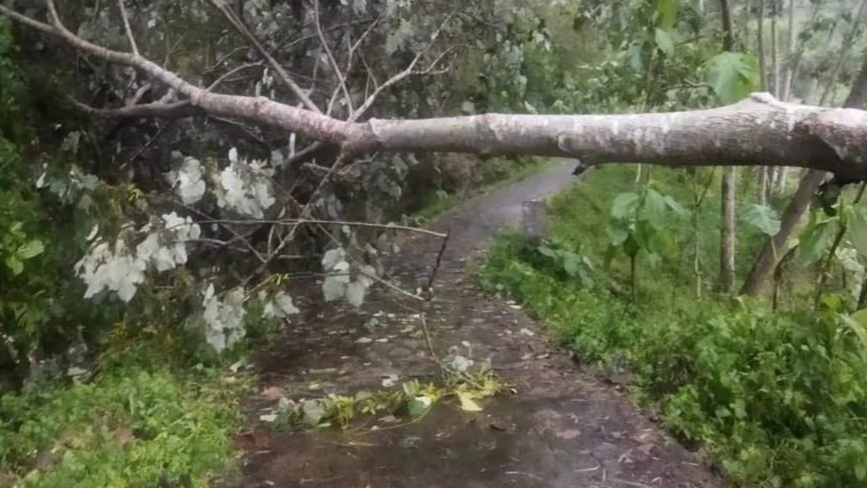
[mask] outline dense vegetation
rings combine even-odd
[[[519,235],[508,234],[499,239],[480,275],[490,287],[518,298],[547,323],[566,346],[576,352],[578,359],[604,378],[631,382],[638,397],[659,414],[663,424],[678,438],[709,452],[730,480],[748,486],[856,486],[865,481],[863,458],[867,435],[862,415],[867,405],[867,345],[860,316],[850,317],[855,299],[837,282],[823,296],[819,311],[813,311],[813,286],[796,287],[779,311],[772,311],[767,304],[746,299],[730,302],[707,287],[697,296],[695,271],[713,277],[719,256],[711,245],[719,218],[718,205],[709,204],[697,210],[698,230],[710,234],[710,240],[694,233],[691,213],[675,201],[688,202],[681,175],[671,170],[654,170],[646,190],[675,199],[657,215],[647,207],[646,222],[656,227],[652,252],[642,248],[637,257],[634,297],[631,290],[629,255],[619,252],[611,254],[609,247],[618,230],[613,216],[622,214],[623,195],[631,195],[636,186],[632,167],[611,167],[592,172],[570,191],[551,203],[552,226],[549,241],[533,246]],[[740,222],[741,254],[754,250],[763,220]],[[692,257],[698,236],[698,269]]]
[[[0,2],[0,386],[0,486],[205,486],[231,469],[231,438],[240,425],[239,400],[251,381],[242,359],[297,313],[293,276],[323,273],[321,297],[362,306],[369,287],[388,278],[379,260],[392,252],[395,223],[418,224],[481,187],[521,176],[547,163],[535,158],[376,153],[348,162],[336,148],[298,133],[200,109],[145,71],[71,49],[64,38],[9,19],[12,11],[51,23],[51,2]],[[483,274],[488,285],[522,298],[599,374],[632,371],[637,393],[660,411],[672,431],[713,454],[733,482],[786,486],[850,486],[864,481],[864,335],[861,319],[867,227],[857,192],[825,185],[807,219],[782,213],[798,176],[784,168],[743,169],[729,202],[737,198],[737,226],[728,222],[718,187],[734,182],[734,171],[649,169],[645,166],[593,170],[581,186],[554,202],[551,240],[533,247],[513,236],[500,240]],[[620,4],[597,0],[428,2],[404,0],[307,0],[63,2],[57,13],[74,36],[113,49],[138,53],[209,92],[266,97],[349,121],[383,118],[401,119],[486,113],[624,113],[705,108],[737,101],[763,87],[782,99],[830,106],[857,99],[858,85],[867,0],[728,1],[640,0]],[[733,262],[732,278],[745,278],[768,237],[786,227],[787,218],[802,221],[797,236],[772,249],[776,263],[769,304],[749,297],[731,303],[720,262]],[[736,236],[733,250],[720,243],[720,229]]]

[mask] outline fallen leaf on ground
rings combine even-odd
[[[276,400],[286,395],[282,388],[275,386],[271,386],[263,389],[261,395],[267,399],[272,400]]]
[[[461,407],[462,410],[468,412],[478,412],[483,410],[472,398],[470,393],[464,392],[457,392],[457,395],[460,401]]]

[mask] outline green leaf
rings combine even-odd
[[[776,235],[780,229],[781,222],[775,210],[765,205],[753,204],[742,207],[741,218],[742,221],[759,230],[763,233],[770,236]]]
[[[855,209],[850,216],[847,227],[849,240],[861,256],[867,258],[867,218],[860,209]]]
[[[658,28],[655,31],[655,42],[657,47],[664,53],[669,56],[673,55],[675,47],[672,39],[668,32],[662,29]]]
[[[746,97],[758,87],[759,79],[758,67],[755,57],[744,53],[724,52],[710,59],[706,64],[706,79],[719,100],[724,104],[733,103]]]
[[[619,225],[613,225],[609,227],[609,234],[610,244],[614,246],[619,246],[627,239],[629,235],[629,230]]]
[[[547,246],[539,246],[537,249],[541,254],[545,256],[554,259],[558,258],[557,257],[557,251]]]
[[[23,262],[14,255],[6,256],[5,262],[6,266],[11,270],[14,276],[20,275],[23,270]]]
[[[660,229],[664,226],[667,213],[667,206],[665,201],[661,194],[652,189],[648,189],[645,199],[644,212],[648,223],[655,229]]]
[[[657,25],[662,28],[669,29],[675,25],[677,18],[677,0],[657,0],[655,7],[657,15]]]
[[[800,239],[798,254],[798,259],[806,264],[811,264],[819,261],[824,254],[834,236],[834,226],[830,224],[834,221],[825,220],[811,225],[805,230]]]
[[[432,401],[430,397],[424,396],[418,396],[414,397],[409,401],[407,406],[409,415],[413,417],[418,417],[422,415],[428,411],[431,407]]]
[[[303,402],[302,407],[303,419],[304,423],[310,427],[316,427],[324,417],[326,413],[325,409],[322,403],[316,400],[308,400]]]
[[[633,44],[627,49],[626,56],[630,66],[637,74],[643,72],[644,66],[642,46],[638,44]]]
[[[611,215],[614,219],[623,220],[632,217],[638,207],[639,201],[639,194],[632,192],[625,192],[617,195],[612,203]]]
[[[867,309],[862,309],[848,316],[849,317],[843,316],[845,322],[848,327],[855,335],[859,340],[864,348],[867,352]]]
[[[640,244],[639,244],[634,235],[630,234],[629,236],[623,244],[623,249],[627,256],[633,258],[637,255],[641,248]]]
[[[41,241],[37,240],[31,240],[19,248],[17,252],[18,257],[23,260],[27,260],[37,256],[43,253],[44,247]]]
[[[569,276],[573,278],[578,277],[580,270],[580,257],[572,253],[563,253],[563,269]]]
[[[664,198],[666,204],[671,211],[680,216],[687,214],[685,208],[670,196],[666,195]]]

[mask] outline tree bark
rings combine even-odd
[[[739,294],[755,296],[760,293],[764,284],[773,271],[777,264],[780,251],[786,243],[791,232],[794,228],[809,204],[813,195],[827,175],[826,171],[816,170],[811,170],[802,179],[796,192],[785,211],[781,221],[780,231],[772,238],[768,240],[758,255]],[[845,109],[853,109],[863,107],[867,96],[867,52],[863,64],[844,105]]]
[[[723,178],[721,184],[721,238],[720,287],[723,293],[732,294],[735,278],[735,258],[736,236],[735,218],[736,196],[736,169],[732,167],[725,167],[723,173]],[[723,51],[732,52],[734,48],[734,38],[731,17],[731,12],[728,0],[720,0],[723,30]]]

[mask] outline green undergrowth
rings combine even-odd
[[[498,237],[487,262],[479,270],[481,281],[491,289],[518,299],[529,311],[545,321],[552,331],[587,367],[603,376],[628,370],[633,378],[631,389],[638,400],[659,414],[665,427],[686,445],[701,448],[735,487],[850,487],[867,485],[867,358],[864,326],[844,314],[840,302],[831,295],[820,313],[797,307],[773,313],[766,303],[722,300],[706,286],[697,298],[692,250],[695,237],[684,231],[667,235],[668,247],[657,242],[655,258],[642,249],[636,257],[636,296],[631,294],[628,260],[624,253],[609,254],[610,211],[619,192],[634,191],[635,172],[625,166],[590,172],[583,182],[550,203],[550,240],[534,247],[513,233]],[[699,270],[714,281],[719,233],[711,230],[718,222],[718,195],[711,193],[708,208],[699,214],[698,226],[709,229],[700,246]],[[653,170],[654,188],[688,207],[688,195],[664,192],[681,175],[672,170]],[[744,227],[738,255],[745,262],[760,238]],[[690,220],[689,209],[681,218]]]
[[[172,361],[157,342],[141,342],[119,351],[107,354],[100,369],[89,379],[71,384],[43,384],[0,396],[0,486],[52,488],[81,487],[211,487],[211,481],[229,473],[234,465],[233,436],[241,426],[240,399],[252,383],[249,376],[226,365],[195,366],[191,368],[170,367]]]

